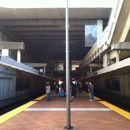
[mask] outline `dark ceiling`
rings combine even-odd
[[[0,26],[9,33],[13,37],[25,43],[26,50],[28,50],[36,56],[40,58],[43,62],[50,60],[59,61],[64,61],[65,59],[65,9],[15,9],[10,9],[0,8],[0,11],[2,11],[2,13],[0,17]],[[90,25],[92,24],[96,24],[96,23],[99,18],[103,20],[103,26],[105,27],[107,24],[111,9],[109,8],[86,8],[82,9],[76,8],[78,9],[70,9],[69,24],[70,22],[69,31],[69,36],[70,56],[70,60],[75,61],[81,61],[89,51],[90,47],[85,47],[84,34],[84,26],[88,24]]]

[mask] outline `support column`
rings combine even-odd
[[[111,64],[110,61],[111,61],[110,58],[110,53],[107,53],[103,55],[103,67],[106,67]]]
[[[0,32],[0,43],[2,41],[1,30]]]
[[[44,75],[46,72],[46,67],[44,67]]]
[[[66,0],[66,127],[63,128],[68,129],[69,129],[69,130],[74,128],[71,126],[71,118],[70,103],[70,64],[69,60],[70,62],[69,58],[70,60],[69,49],[69,13],[68,4],[68,0]]]
[[[9,56],[9,49],[2,49],[2,55],[5,56]]]
[[[92,72],[92,67],[90,67],[90,75]]]
[[[100,47],[101,43],[101,35],[103,31],[103,21],[101,20],[97,20],[97,43],[98,49]]]
[[[120,51],[118,49],[116,52],[116,63],[119,62],[120,58],[119,60],[119,55]]]
[[[43,69],[40,69],[40,74],[43,75]]]
[[[107,54],[104,54],[103,57],[103,67],[107,67]]]
[[[1,41],[1,30],[0,32],[0,43]],[[2,51],[0,51],[1,56],[2,55]]]
[[[17,52],[17,62],[21,63],[21,53],[19,49]]]

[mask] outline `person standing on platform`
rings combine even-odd
[[[82,90],[82,85],[80,81],[79,86],[79,91],[81,94]]]
[[[59,92],[59,84],[57,82],[56,87],[56,94],[60,93]]]
[[[50,99],[51,87],[49,83],[50,82],[47,82],[46,89],[47,101],[50,101]]]
[[[70,83],[70,103],[72,100],[72,83]]]
[[[94,85],[90,82],[89,81],[88,89],[90,101],[94,101]]]

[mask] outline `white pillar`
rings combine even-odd
[[[19,62],[20,64],[21,60],[21,53],[19,49],[17,52],[17,62]]]
[[[43,69],[40,69],[40,74],[43,74]]]
[[[9,49],[2,49],[2,55],[5,56],[9,56]]]
[[[121,51],[117,50],[116,53],[116,63],[119,62],[119,52]]]
[[[107,54],[104,54],[103,57],[103,67],[107,67],[107,62],[108,58],[107,60]]]
[[[2,41],[2,35],[0,30],[0,41]]]
[[[103,55],[103,67],[106,67],[111,64],[110,61],[111,61],[110,58],[110,53],[107,53]]]
[[[44,74],[46,73],[45,70],[46,72],[46,67],[44,67]]]
[[[103,31],[103,21],[101,20],[97,20],[97,45],[99,49],[101,42],[101,35]]]

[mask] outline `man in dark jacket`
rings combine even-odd
[[[88,89],[90,100],[90,101],[94,101],[94,85],[90,82],[89,81]]]

